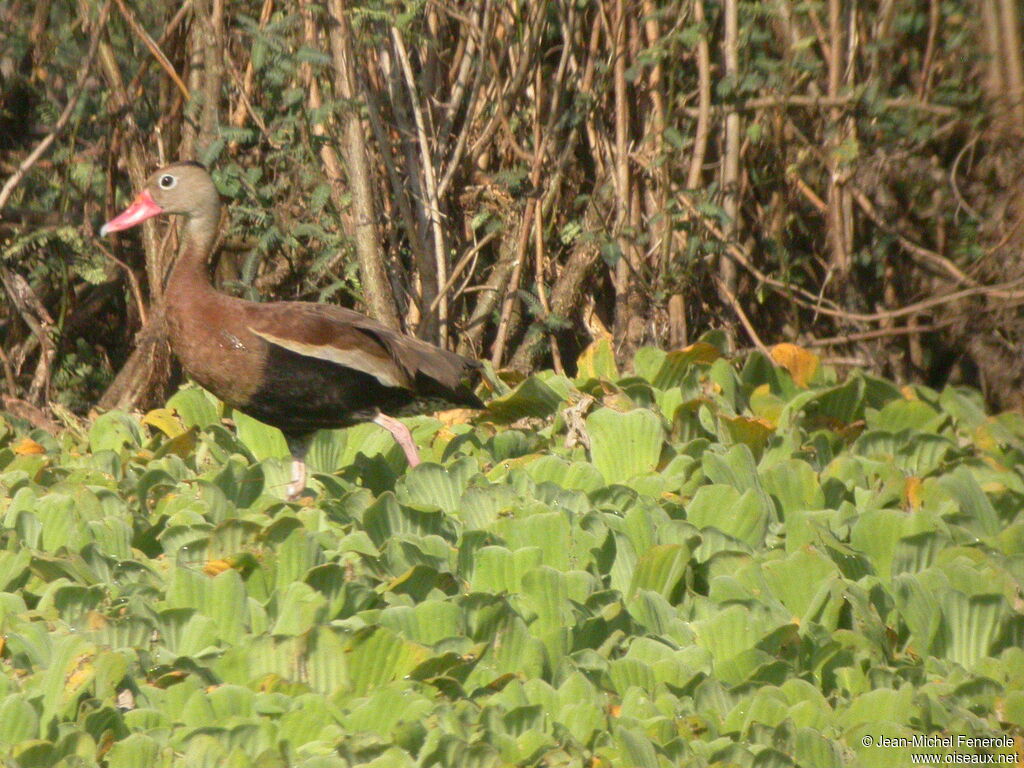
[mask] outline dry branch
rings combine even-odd
[[[344,0],[328,0],[328,11],[330,22],[329,40],[334,69],[334,86],[336,96],[350,103],[342,115],[342,151],[345,158],[352,195],[354,237],[361,275],[365,288],[363,297],[370,315],[394,329],[400,327],[394,297],[386,274],[378,238],[373,200],[373,180],[362,122],[353,105],[356,93],[351,31],[345,14]],[[332,185],[338,193],[338,180],[334,178]]]

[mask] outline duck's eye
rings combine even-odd
[[[177,179],[174,175],[166,174],[161,176],[158,183],[161,188],[167,190],[172,188],[177,184]]]

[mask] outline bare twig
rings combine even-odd
[[[876,211],[872,203],[863,192],[851,185],[849,190],[864,213],[878,226],[895,237],[903,248],[913,256],[952,277],[961,285],[978,286],[977,282],[966,275],[954,264],[946,258],[917,244],[887,224]]]
[[[520,227],[519,236],[517,240],[511,279],[505,289],[501,313],[497,328],[497,333],[492,349],[491,360],[496,369],[500,367],[510,331],[511,321],[526,255],[526,251],[529,241],[529,236],[537,206],[528,203]]]
[[[694,136],[694,145],[687,177],[687,189],[695,189],[699,188],[710,132],[711,102],[711,69],[709,48],[706,32],[701,30],[697,45],[698,93],[697,123]],[[702,26],[705,22],[704,0],[694,0],[694,19],[696,24]]]
[[[179,76],[170,61],[163,52],[160,47],[136,19],[133,11],[125,5],[124,0],[115,0],[120,13],[133,32],[142,42],[179,90],[186,101],[190,98],[189,90]]]
[[[94,244],[103,254],[117,265],[125,272],[133,298],[137,306],[140,321],[143,326],[147,323],[148,314],[139,282],[136,276],[130,266],[116,256],[99,242]]]
[[[18,390],[14,366],[2,345],[0,345],[0,363],[3,367],[4,378],[10,393],[17,394]]]
[[[446,284],[441,288],[439,293],[442,294],[447,294],[469,262],[477,256],[479,252],[497,236],[498,232],[496,230],[487,233],[485,236],[464,254],[453,268]],[[435,311],[440,299],[440,295],[438,295],[428,309],[431,312]]]
[[[816,312],[856,323],[875,323],[898,317],[920,313],[925,310],[974,296],[983,295],[1009,302],[1024,299],[1024,291],[1015,290],[1024,284],[1024,277],[998,284],[964,289],[913,303],[900,308],[874,313],[861,313],[851,312],[835,306],[827,306],[824,300],[800,287],[773,278],[758,269],[739,246],[726,240],[725,235],[715,224],[700,213],[692,202],[685,196],[681,196],[680,201],[712,235],[726,243],[726,252],[760,282],[776,290],[791,300]]]
[[[48,311],[32,290],[27,281],[20,275],[4,267],[0,267],[0,281],[19,315],[32,332],[40,348],[39,361],[28,392],[28,399],[38,404],[45,402],[48,398],[51,365],[57,351],[50,336],[53,320]]]
[[[752,341],[758,350],[767,355],[769,354],[768,350],[755,329],[742,307],[740,303],[730,289],[726,286],[722,280],[716,278],[716,283],[719,290],[737,316]]]
[[[957,180],[957,176],[959,165],[963,157],[973,148],[980,138],[981,134],[977,134],[968,141],[958,153],[950,169],[949,175],[951,188],[960,206],[973,218],[977,220],[981,218],[972,206],[971,207],[961,194]]]
[[[951,317],[931,324],[925,325],[896,326],[868,331],[845,334],[830,337],[801,340],[799,344],[810,347],[837,346],[857,342],[899,336],[933,332],[961,322],[963,318],[957,317]]]
[[[396,26],[391,26],[391,35],[406,83],[413,112],[421,157],[426,199],[426,211],[432,227],[436,271],[438,284],[447,283],[446,241],[439,208],[438,187],[436,182],[434,164],[422,109],[418,95],[413,71],[401,32]],[[443,347],[447,345],[448,331],[448,303],[446,295],[439,291],[438,318],[440,341]]]
[[[157,48],[163,46],[190,12],[192,8],[192,0],[184,0],[175,14],[165,27],[156,43]],[[149,64],[154,59],[147,59],[140,66],[135,75],[129,83],[126,90],[133,98],[137,98],[142,92],[144,87],[142,82],[149,68]]]
[[[351,31],[345,12],[345,0],[328,0],[328,9],[331,25],[329,33],[330,47],[334,68],[334,95],[351,103],[342,115],[343,149],[352,195],[356,248],[362,278],[366,286],[364,297],[371,314],[377,319],[394,329],[399,327],[398,313],[390,283],[387,279],[379,244],[374,206],[372,172],[369,160],[365,133],[361,118],[352,106],[356,92]],[[337,187],[338,179],[332,179],[335,195],[342,191]]]
[[[721,179],[723,194],[723,207],[728,217],[726,232],[730,239],[734,239],[740,227],[739,217],[740,143],[741,120],[739,112],[733,108],[726,111],[724,134],[725,153],[722,164]],[[723,48],[726,76],[739,81],[739,39],[738,0],[727,0],[724,4],[725,28]],[[734,261],[724,258],[719,261],[718,269],[720,279],[719,288],[727,302],[735,302],[734,293],[736,289],[737,275]]]

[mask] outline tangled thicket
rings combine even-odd
[[[1011,405],[1021,376],[1014,349],[1021,340],[1020,134],[1024,113],[1019,7],[1015,0],[880,3],[706,0],[530,0],[262,1],[3,0],[0,8],[0,263],[0,368],[9,396],[37,404],[132,406],[160,400],[175,379],[161,328],[161,281],[176,247],[173,231],[147,224],[139,241],[99,242],[94,229],[159,162],[180,157],[206,161],[232,205],[217,272],[226,289],[255,296],[345,301],[420,335],[509,367],[561,366],[592,338],[610,333],[623,360],[642,343],[682,346],[710,327],[729,327],[739,349],[788,340],[823,349],[833,361],[875,368],[898,378],[941,379],[953,368],[984,383],[992,400]]]

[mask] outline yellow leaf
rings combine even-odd
[[[93,662],[94,658],[92,652],[85,652],[77,656],[73,661],[73,667],[65,678],[64,692],[65,700],[69,700],[75,696],[79,690],[87,684],[94,674],[94,669]]]
[[[166,408],[158,408],[148,412],[142,419],[142,423],[157,428],[168,437],[173,439],[184,433],[185,429],[182,423],[175,413],[171,410]]]
[[[587,347],[579,357],[577,363],[577,378],[582,379],[594,379],[611,381],[617,379],[619,375],[615,361],[611,340],[609,337],[600,337]]]
[[[189,673],[181,670],[173,670],[155,679],[152,683],[158,688],[165,689],[179,683],[187,677]]]
[[[434,416],[443,424],[448,427],[458,424],[465,424],[470,422],[477,412],[476,410],[467,408],[455,408],[437,412]]]
[[[742,443],[748,446],[756,456],[759,456],[769,438],[774,431],[774,427],[768,420],[741,416],[733,417],[719,416],[726,427],[733,441],[737,443]]]
[[[203,571],[207,576],[215,576],[226,571],[232,567],[231,563],[225,559],[208,560],[204,566]]]
[[[171,439],[158,448],[155,456],[159,458],[169,453],[173,453],[183,459],[188,457],[194,451],[197,441],[196,437],[197,431],[195,427],[193,427]]]
[[[680,352],[687,357],[689,362],[712,363],[722,356],[718,348],[711,344],[703,341],[698,341],[683,348]]]
[[[97,744],[96,755],[98,757],[102,757],[107,754],[116,742],[116,735],[113,729],[108,729],[103,731]]]
[[[636,407],[636,403],[626,394],[620,390],[616,389],[609,391],[605,389],[607,393],[602,399],[602,405],[607,408],[620,412],[627,412],[632,410]]]
[[[920,477],[912,476],[906,478],[904,488],[904,496],[906,507],[911,511],[916,511],[920,508],[922,500],[921,495],[922,480]]]
[[[11,446],[16,455],[36,455],[45,453],[44,447],[30,438],[26,437]]]
[[[771,350],[771,356],[774,361],[789,372],[793,380],[798,386],[806,388],[810,380],[818,368],[820,360],[815,353],[790,343],[783,343],[774,346]]]
[[[998,451],[999,447],[999,442],[993,434],[991,428],[992,419],[987,422],[980,425],[974,430],[973,438],[977,448],[984,452],[991,453]]]

